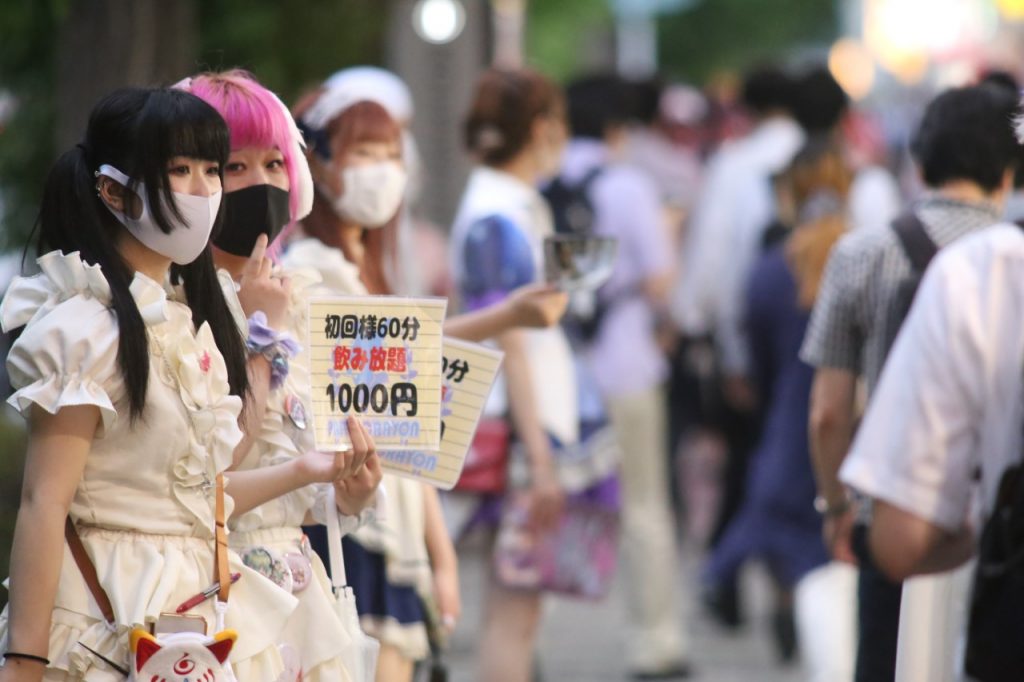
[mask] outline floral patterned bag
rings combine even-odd
[[[597,600],[603,598],[610,589],[616,568],[619,527],[618,480],[611,476],[583,491],[568,496],[559,522],[548,532],[538,533],[529,527],[528,494],[524,491],[513,492],[508,499],[495,546],[494,563],[497,579],[508,588],[554,592],[577,597]]]

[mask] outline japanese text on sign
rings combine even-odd
[[[381,452],[383,465],[393,473],[419,480],[443,489],[449,489],[454,486],[460,476],[481,415],[502,361],[502,353],[484,346],[445,338],[441,374],[441,437],[440,448],[436,450],[406,450]]]
[[[349,447],[347,416],[357,415],[374,438],[379,451],[394,449],[436,449],[440,441],[440,394],[442,378],[441,331],[447,303],[445,299],[409,299],[394,297],[341,297],[315,299],[310,302],[309,345],[316,447],[328,450]]]

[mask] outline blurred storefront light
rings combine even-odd
[[[1016,21],[1024,20],[1024,0],[997,0],[996,4],[1000,12],[1006,19]]]
[[[833,76],[848,95],[855,100],[863,99],[870,93],[875,81],[875,64],[870,52],[858,41],[848,38],[843,38],[836,42],[829,51],[828,66]]]
[[[413,10],[413,26],[416,32],[424,41],[435,44],[442,44],[449,43],[456,39],[464,29],[466,20],[465,9],[460,0],[419,0]]]
[[[864,38],[866,46],[883,67],[904,82],[913,83],[924,77],[932,60],[950,58],[971,50],[991,39],[995,33],[998,22],[994,4],[980,0],[864,0]],[[1021,4],[1020,0],[1009,0],[1015,4]]]

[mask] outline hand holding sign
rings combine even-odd
[[[380,455],[374,453],[366,459],[362,467],[350,476],[336,479],[334,483],[336,504],[340,512],[349,516],[356,516],[369,505],[378,489],[383,477]]]
[[[328,483],[358,475],[370,458],[376,457],[376,447],[372,438],[365,430],[356,417],[349,417],[347,424],[352,439],[352,447],[334,452],[325,452],[317,450],[311,450],[298,458],[299,475],[306,483]]]
[[[349,417],[349,429],[354,449],[338,455],[352,455],[342,468],[342,473],[334,479],[335,498],[338,509],[344,514],[355,517],[371,502],[383,477],[379,460],[373,440],[356,417]]]

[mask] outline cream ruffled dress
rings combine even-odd
[[[301,528],[310,512],[318,522],[324,522],[327,485],[312,485],[294,491],[259,507],[232,521],[229,539],[232,548],[244,555],[272,558],[273,564],[269,572],[298,599],[298,607],[288,620],[284,635],[286,661],[301,670],[303,682],[343,682],[351,679],[340,658],[354,643],[334,611],[331,584],[321,559],[305,542]],[[253,469],[284,463],[314,448],[314,441],[308,365],[305,352],[290,360],[289,373],[282,386],[269,393],[266,411],[258,439],[239,466],[240,470]],[[290,271],[286,273],[292,283],[291,316],[288,331],[302,345],[306,344],[307,296],[309,287],[321,281],[316,271]],[[353,530],[370,516],[365,512],[359,518],[343,517],[343,530]]]
[[[68,255],[54,251],[38,259],[42,274],[13,281],[0,307],[3,329],[25,328],[8,355],[8,371],[16,392],[9,402],[27,417],[34,403],[52,414],[68,405],[96,405],[103,418],[69,511],[113,607],[117,626],[108,629],[66,545],[52,621],[45,681],[123,681],[123,677],[87,650],[86,646],[117,663],[129,665],[128,634],[133,627],[147,625],[214,583],[214,478],[231,465],[233,449],[242,436],[237,424],[242,400],[229,394],[226,368],[208,324],[194,330],[190,310],[174,292],[137,273],[130,288],[148,331],[150,363],[145,412],[139,421],[130,423],[126,390],[117,364],[118,326],[110,304],[111,290],[99,267],[83,263],[76,252]],[[276,682],[284,669],[278,647],[287,619],[297,605],[294,597],[250,569],[232,551],[229,570],[243,574],[232,590],[224,624],[240,633],[230,658],[238,682]],[[205,617],[211,634],[217,622],[212,599],[189,612]],[[6,609],[0,617],[0,647],[6,648],[8,624]],[[228,485],[227,510],[233,505]]]
[[[421,483],[385,473],[381,486],[386,492],[378,517],[350,534],[362,547],[385,556],[388,583],[415,588],[420,594],[428,594],[432,588],[430,567],[425,540],[424,494]],[[282,265],[288,269],[316,271],[322,282],[309,288],[310,295],[368,295],[367,290],[360,280],[358,268],[346,260],[339,250],[325,245],[317,239],[308,237],[299,239],[289,244],[282,259]],[[386,644],[396,647],[404,656],[416,660],[426,657],[430,651],[424,623],[403,624],[393,618],[362,615],[361,624],[366,633]]]

